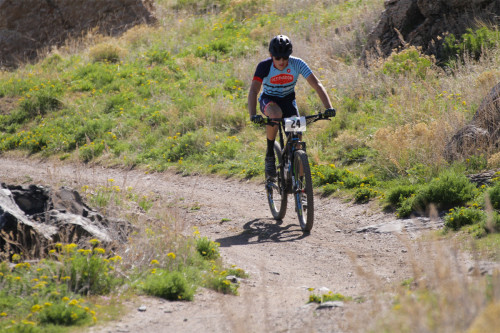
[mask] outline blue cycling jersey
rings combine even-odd
[[[295,99],[295,95],[294,90],[299,74],[306,78],[313,73],[312,72],[307,64],[302,59],[294,57],[290,57],[287,66],[281,71],[276,68],[273,64],[272,58],[269,58],[259,63],[258,65],[253,79],[262,82],[263,86],[263,90],[259,98],[259,101],[263,96],[267,96],[271,98],[284,99]]]

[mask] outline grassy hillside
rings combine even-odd
[[[446,68],[436,66],[434,60],[410,48],[365,68],[357,63],[368,33],[374,26],[383,7],[382,0],[331,1],[203,1],[156,1],[159,23],[155,26],[137,26],[118,38],[89,34],[43,56],[38,63],[0,74],[0,93],[3,112],[0,116],[0,152],[18,151],[30,155],[161,171],[172,168],[184,172],[207,172],[252,178],[262,175],[265,144],[263,129],[250,125],[246,108],[247,91],[257,63],[267,56],[267,43],[278,32],[291,36],[295,44],[294,54],[306,60],[325,86],[338,112],[338,117],[328,124],[313,124],[306,134],[316,187],[326,193],[349,193],[359,202],[390,196],[389,204],[402,217],[410,215],[432,200],[439,206],[441,198],[420,198],[420,205],[408,199],[443,171],[453,170],[457,176],[500,165],[498,155],[486,155],[481,152],[463,162],[450,165],[442,158],[446,141],[472,117],[483,97],[500,78],[498,34],[492,33],[478,60],[464,55],[450,60]],[[303,79],[298,86],[298,105],[303,115],[321,111],[320,101]],[[442,204],[442,208],[466,205],[478,197],[478,193],[473,193]],[[402,185],[411,187],[403,190],[393,188]]]
[[[376,14],[381,8],[381,1],[358,1],[326,6],[314,1],[292,6],[287,2],[243,1],[206,1],[206,6],[190,1],[158,1],[159,26],[154,27],[140,26],[131,30],[118,40],[90,34],[83,41],[72,41],[68,47],[52,52],[37,64],[9,73],[2,73],[0,96],[9,103],[8,112],[2,115],[1,151],[20,150],[30,154],[139,167],[162,170],[172,166],[189,171],[209,170],[252,176],[262,172],[262,130],[249,126],[246,104],[247,89],[258,61],[267,56],[267,43],[273,35],[282,32],[294,37],[296,54],[309,61],[337,101],[342,101],[344,92],[334,76],[337,67],[356,59],[361,49],[361,41],[376,19]],[[319,102],[307,86],[300,89],[299,106],[305,113],[319,110]],[[317,139],[316,156],[323,146],[333,146],[331,139],[339,134],[340,121],[321,131],[330,133]],[[352,30],[336,36],[334,29],[348,26]],[[331,154],[316,157],[318,162],[336,158]],[[326,50],[324,39],[332,41]],[[373,12],[372,17],[364,17],[366,12]],[[363,22],[354,28],[351,22]]]
[[[256,64],[267,55],[267,43],[278,32],[292,36],[296,55],[305,59],[321,79],[338,111],[338,117],[330,123],[311,126],[306,137],[317,187],[329,193],[347,190],[357,194],[359,201],[382,196],[395,184],[423,184],[451,166],[442,159],[445,143],[474,113],[481,100],[500,78],[498,40],[490,41],[478,61],[468,57],[452,60],[446,70],[412,48],[374,64],[368,69],[356,63],[368,34],[376,23],[383,6],[380,0],[335,1],[327,3],[320,1],[185,1],[157,1],[158,26],[137,26],[117,39],[90,33],[82,40],[74,40],[42,57],[37,64],[25,66],[15,71],[0,73],[0,92],[3,113],[0,124],[0,152],[20,151],[26,154],[159,171],[173,168],[186,172],[204,172],[253,177],[262,175],[265,143],[262,129],[249,124],[246,108],[247,92]],[[298,87],[298,107],[304,115],[322,110],[317,96],[303,80]],[[473,172],[486,167],[498,167],[498,158],[480,154],[454,166],[460,173]],[[375,190],[359,189],[360,184],[370,184]]]

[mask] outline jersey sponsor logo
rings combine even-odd
[[[294,78],[294,76],[290,74],[281,74],[276,76],[275,76],[270,79],[270,83],[272,84],[276,84],[281,85],[293,82]]]

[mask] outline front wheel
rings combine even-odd
[[[294,153],[293,176],[293,194],[294,192],[296,210],[301,228],[304,232],[308,232],[312,229],[314,220],[314,204],[312,180],[310,168],[307,155],[304,150],[298,150]]]
[[[276,158],[276,169],[277,177],[276,182],[266,182],[266,189],[267,197],[270,209],[274,219],[279,220],[283,219],[286,213],[287,206],[287,202],[286,181],[284,178],[284,170],[282,157],[281,152],[281,148],[279,143],[275,142],[274,149],[275,154]]]

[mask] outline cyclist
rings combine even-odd
[[[308,66],[302,59],[295,57],[291,57],[293,49],[291,40],[286,35],[277,35],[270,41],[269,48],[270,57],[260,62],[257,66],[250,88],[248,96],[248,108],[251,121],[259,124],[264,122],[263,116],[256,114],[257,102],[258,100],[261,112],[268,118],[284,118],[294,116],[299,116],[298,110],[295,98],[295,86],[299,75],[302,75],[311,86],[317,93],[326,110],[325,115],[329,117],[335,116],[335,111],[332,107],[330,100],[324,87]],[[266,179],[273,180],[276,178],[276,172],[274,148],[274,143],[278,130],[278,126],[266,126],[267,146],[265,161],[265,167]],[[263,90],[258,98],[258,93],[263,85]]]

